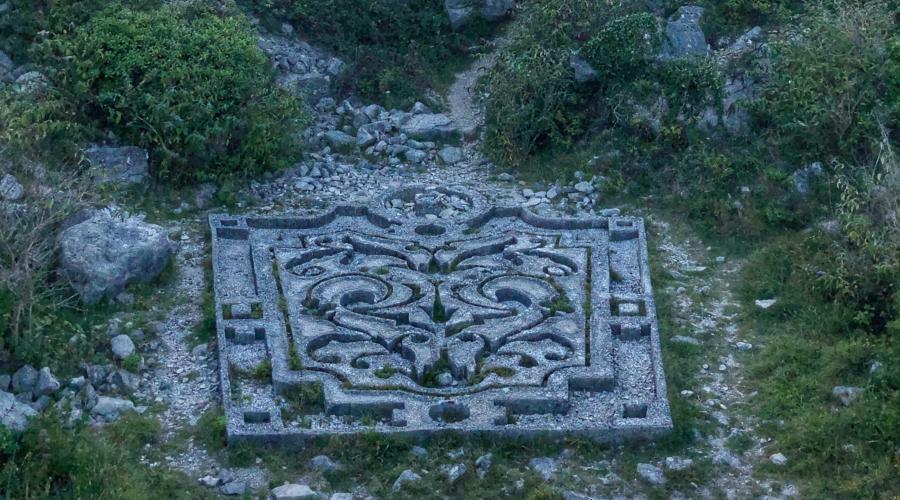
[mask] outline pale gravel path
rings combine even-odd
[[[464,137],[468,139],[475,139],[479,128],[484,125],[484,111],[477,94],[477,84],[479,79],[487,74],[496,64],[499,53],[506,44],[508,39],[501,36],[492,41],[492,49],[477,60],[466,70],[456,75],[456,80],[450,88],[447,97],[450,118],[455,122],[462,132]]]
[[[159,416],[166,442],[177,438],[184,430],[196,424],[198,418],[218,401],[218,376],[215,352],[193,352],[189,340],[196,326],[202,321],[203,315],[201,308],[203,294],[207,287],[204,271],[204,256],[208,250],[203,229],[204,219],[182,220],[182,235],[179,249],[175,257],[178,270],[178,280],[168,292],[177,297],[177,305],[167,313],[166,318],[158,325],[160,345],[158,353],[159,364],[154,371],[149,391],[156,402],[166,404],[165,409]],[[195,476],[202,475],[217,468],[215,462],[202,447],[195,446],[192,439],[188,439],[186,449],[181,453],[165,457],[169,465]]]

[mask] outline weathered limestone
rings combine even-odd
[[[706,56],[710,54],[710,49],[700,25],[700,21],[705,9],[699,6],[686,5],[679,8],[667,22],[665,32],[665,39],[663,57],[674,58],[697,56]]]
[[[452,139],[458,137],[459,133],[458,129],[449,117],[443,114],[419,114],[409,116],[406,122],[401,125],[401,131],[413,139],[424,140],[435,140]]]
[[[85,303],[94,303],[104,298],[111,298],[123,291],[126,285],[133,283],[146,283],[155,278],[165,267],[174,251],[175,247],[162,227],[144,222],[138,218],[118,216],[109,210],[102,210],[93,215],[90,219],[70,227],[63,231],[60,237],[61,259],[61,274],[67,278]]]
[[[85,157],[95,171],[95,179],[98,184],[110,183],[115,184],[129,185],[145,183],[149,179],[148,156],[147,151],[141,148],[132,146],[118,147],[105,146],[93,144],[84,151]]]
[[[14,74],[16,66],[6,53],[0,50],[0,82],[5,83],[12,83],[15,79]]]
[[[600,440],[656,437],[671,428],[642,220],[634,218],[551,219],[538,216],[520,207],[490,207],[480,196],[460,189],[413,186],[385,195],[376,207],[340,206],[313,218],[211,215],[220,370],[230,441],[300,441],[322,435],[362,432],[374,428],[381,432],[421,436],[445,430],[511,435],[582,435]],[[454,216],[438,219],[448,199],[463,200]],[[399,208],[408,202],[416,206],[411,213]]]
[[[5,427],[13,432],[22,432],[27,428],[29,420],[38,414],[31,406],[16,399],[14,395],[4,391],[0,391],[0,426]]]
[[[474,18],[479,17],[485,20],[493,22],[504,19],[515,6],[515,0],[445,0],[445,8],[447,12],[453,29],[459,29],[469,22]]]

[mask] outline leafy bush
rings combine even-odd
[[[411,0],[404,2],[386,2],[382,0],[274,0],[268,4],[261,5],[255,2],[249,5],[257,14],[272,20],[288,19],[304,37],[333,50],[348,60],[350,66],[345,72],[344,90],[359,92],[366,99],[380,102],[389,107],[406,107],[419,98],[423,91],[450,78],[456,61],[461,60],[478,35],[486,31],[487,25],[475,23],[461,32],[453,32],[441,0]]]
[[[845,241],[834,250],[836,263],[834,271],[821,278],[828,297],[844,305],[857,308],[851,323],[875,333],[900,334],[900,240],[900,162],[889,140],[887,131],[883,129],[881,146],[875,165],[865,168],[838,167],[842,174],[837,178],[842,198],[838,207]]]
[[[638,13],[629,15],[613,20],[605,26],[589,41],[585,44],[582,52],[586,61],[598,72],[601,83],[613,80],[626,80],[632,78],[649,67],[659,48],[660,40],[656,17],[648,13]]]
[[[0,142],[17,154],[40,160],[65,159],[74,158],[80,150],[82,143],[91,133],[88,127],[80,123],[77,108],[72,101],[56,89],[49,89],[47,94],[40,96],[14,92],[11,88],[0,89]]]
[[[535,45],[521,48],[513,47],[504,52],[489,79],[492,97],[487,109],[487,130],[485,146],[504,162],[516,162],[542,148],[570,144],[571,138],[582,133],[581,120],[576,105],[580,100],[568,63],[568,55],[566,51]]]
[[[157,178],[176,183],[185,183],[220,178],[234,174],[251,175],[289,165],[297,152],[299,132],[308,116],[298,100],[275,87],[267,59],[257,48],[255,36],[247,22],[239,16],[218,15],[208,8],[196,5],[167,5],[151,12],[116,6],[103,11],[69,35],[42,44],[43,61],[56,68],[54,81],[72,96],[81,113],[99,127],[113,129],[123,140],[148,148]]]
[[[900,118],[900,84],[897,79],[900,72],[900,35],[896,30],[892,12],[885,2],[869,2],[861,5],[841,3],[829,8],[818,7],[801,33],[774,45],[772,78],[758,107],[757,115],[763,125],[769,125],[769,137],[787,157],[796,161],[829,160],[834,157],[859,164],[871,163],[880,143],[879,123],[893,124]]]
[[[722,75],[715,62],[707,59],[678,59],[662,64],[657,72],[659,81],[666,83],[660,89],[663,95],[670,101],[670,105],[676,105],[683,110],[688,106],[696,107],[706,105],[712,105],[717,102],[722,92],[723,82]]]
[[[9,0],[5,2],[8,10],[0,17],[0,50],[7,52],[18,64],[29,62],[29,46],[45,37],[64,35],[88,21],[94,14],[109,7],[108,0]],[[159,6],[159,0],[122,0],[122,4],[134,8],[150,8]]]
[[[487,106],[485,148],[499,163],[518,164],[540,150],[571,145],[574,138],[585,132],[583,122],[585,95],[578,88],[569,65],[570,54],[579,48],[580,44],[618,13],[630,13],[630,3],[618,4],[608,9],[597,9],[596,2],[589,0],[554,0],[529,3],[510,36],[511,40],[501,53],[495,67],[487,77],[487,87],[491,90]],[[594,42],[593,52],[600,51],[599,42]],[[611,33],[606,38],[616,38]]]

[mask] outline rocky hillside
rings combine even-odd
[[[249,496],[263,498],[605,498],[892,497],[900,494],[900,166],[896,155],[900,112],[900,36],[892,3],[873,0],[821,4],[744,1],[693,3],[575,0],[276,0],[269,2],[119,0],[0,0],[0,486],[3,498],[129,498]],[[226,446],[215,329],[208,214],[314,214],[335,203],[372,204],[384,194],[412,184],[466,187],[494,204],[519,206],[538,215],[576,217],[631,215],[645,217],[673,430],[658,442],[603,446],[584,440],[493,440],[450,435],[413,441],[372,434],[315,442],[304,448]],[[442,196],[432,219],[450,219],[469,208],[464,199]],[[411,200],[395,198],[388,208],[413,211]]]

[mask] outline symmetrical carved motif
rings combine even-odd
[[[481,198],[467,191],[416,186],[387,195],[379,208],[341,207],[311,219],[211,216],[223,393],[232,439],[284,439],[358,431],[372,425],[386,432],[426,433],[448,428],[477,432],[538,433],[580,433],[603,439],[656,436],[670,427],[646,257],[646,242],[639,218],[545,219],[519,208],[488,208]],[[299,412],[313,398],[319,408]]]

